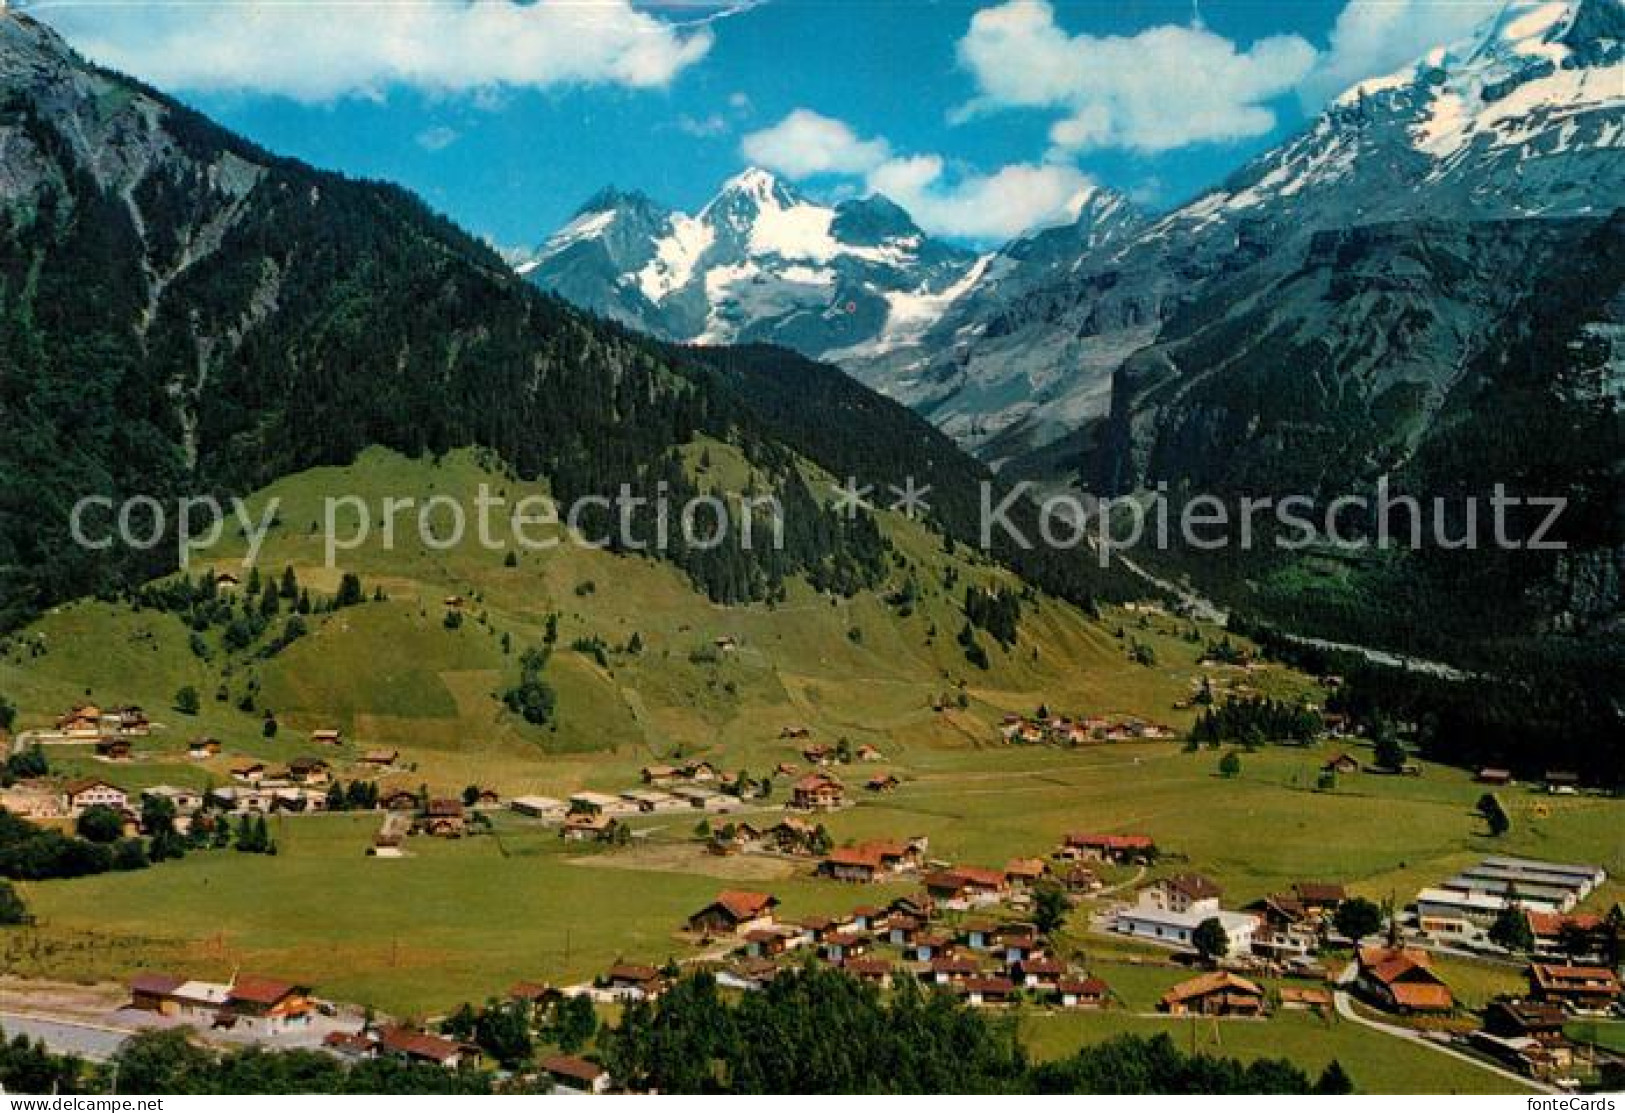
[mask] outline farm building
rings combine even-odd
[[[532,818],[551,819],[563,819],[568,812],[568,806],[562,801],[550,797],[540,796],[523,796],[510,799],[509,806],[515,812]]]
[[[835,880],[862,883],[872,882],[880,878],[885,869],[879,854],[867,847],[837,847],[818,866],[818,874]]]
[[[619,820],[607,815],[575,813],[567,816],[560,829],[561,838],[571,841],[612,841],[617,835],[620,824]]]
[[[176,1015],[173,999],[174,991],[184,984],[186,979],[178,976],[161,973],[146,973],[137,975],[130,980],[129,987],[131,1000],[129,1007],[138,1010],[155,1012],[167,1015]]]
[[[1007,863],[1004,871],[1007,883],[1013,888],[1027,888],[1041,881],[1049,872],[1047,864],[1040,858],[1025,858],[1023,859],[1014,859]]]
[[[1175,985],[1159,999],[1158,1010],[1174,1015],[1197,1014],[1211,1016],[1261,1016],[1265,1010],[1265,993],[1256,983],[1226,971],[1213,971]]]
[[[98,758],[108,761],[127,761],[131,759],[132,753],[132,745],[127,738],[114,736],[104,736],[95,742],[95,753]]]
[[[596,792],[582,791],[571,795],[569,799],[569,809],[572,813],[592,815],[605,814],[618,814],[635,810],[635,806],[618,797]]]
[[[478,1055],[477,1049],[469,1045],[411,1028],[391,1026],[379,1032],[378,1053],[413,1062],[430,1063],[453,1070],[465,1061],[473,1061]]]
[[[57,731],[65,737],[92,740],[100,737],[102,733],[102,712],[99,706],[92,704],[80,704],[56,720]]]
[[[651,1000],[657,997],[664,991],[665,985],[663,977],[655,967],[639,964],[618,963],[607,970],[602,980],[604,989],[613,996],[635,1000]]]
[[[130,983],[131,1007],[187,1020],[204,1027],[228,1026],[258,1035],[272,1035],[309,1024],[315,1009],[309,987],[279,979],[247,974],[239,975],[230,983],[215,983],[185,979],[173,975],[150,973],[136,976]]]

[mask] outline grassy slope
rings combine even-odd
[[[986,674],[968,665],[954,640],[965,583],[1014,582],[962,549],[950,559],[934,536],[895,515],[887,515],[889,531],[927,593],[910,618],[899,618],[875,595],[833,600],[797,586],[783,605],[728,608],[711,606],[665,563],[568,547],[520,556],[516,569],[471,543],[444,553],[403,542],[385,553],[378,528],[365,548],[340,554],[340,564],[390,596],[313,623],[313,632],[272,661],[205,665],[188,652],[186,628],[175,617],[86,600],[59,608],[33,627],[51,652],[30,658],[19,638],[0,662],[0,688],[22,707],[21,727],[42,725],[78,697],[167,709],[177,687],[190,682],[206,695],[203,715],[195,723],[170,713],[150,749],[173,752],[190,733],[214,732],[235,752],[287,756],[315,726],[341,725],[357,748],[383,743],[411,752],[430,781],[456,787],[477,776],[509,793],[617,783],[651,757],[701,753],[757,767],[792,755],[774,742],[784,724],[805,724],[830,741],[841,734],[906,750],[961,742],[963,727],[982,737],[989,713],[1050,700],[1056,707],[1141,713],[1166,718],[1190,671],[1133,668],[1105,627],[1049,599],[1024,616],[1021,644],[1008,654],[986,639],[995,667]],[[386,496],[454,494],[469,505],[481,480],[511,499],[545,488],[488,474],[466,453],[436,466],[373,450],[353,467],[318,469],[276,483],[254,502],[279,498],[280,520],[258,560],[269,575],[292,563],[303,583],[331,592],[340,570],[324,568],[316,525],[326,492],[354,493],[378,507]],[[560,641],[547,677],[560,691],[557,727],[533,729],[503,714],[494,694],[514,676],[515,659],[502,653],[499,634],[510,633],[515,650],[538,642],[549,611],[561,613]],[[258,719],[233,707],[252,675],[285,730],[269,747],[258,739]],[[645,647],[641,656],[613,653],[608,670],[568,647],[575,638],[596,636],[620,648],[637,630]],[[970,716],[936,717],[929,703],[963,678],[974,697]],[[725,446],[711,445],[711,480],[737,482],[744,466]],[[443,599],[450,593],[469,598],[469,619],[458,631],[445,630]],[[742,646],[716,663],[695,663],[690,655],[726,634]],[[1190,664],[1195,649],[1167,636],[1164,659]],[[241,545],[227,541],[203,565],[234,566]],[[223,678],[233,698],[223,705],[210,698]],[[950,564],[961,578],[951,590],[942,581]]]
[[[1100,623],[1049,600],[1024,615],[1020,645],[984,673],[967,666],[953,640],[964,583],[999,580],[999,572],[956,555],[960,586],[947,591],[940,542],[894,518],[887,526],[927,592],[912,617],[899,617],[874,595],[834,602],[797,588],[780,607],[713,608],[664,564],[572,549],[522,557],[516,569],[491,552],[360,549],[342,560],[390,598],[338,613],[274,661],[234,665],[227,682],[235,698],[252,671],[285,727],[274,743],[258,737],[258,719],[210,698],[222,667],[196,660],[177,618],[89,601],[62,608],[37,624],[51,651],[32,659],[15,646],[0,665],[0,684],[33,726],[82,694],[162,708],[182,682],[207,694],[197,723],[172,714],[131,764],[111,771],[125,785],[219,781],[233,754],[285,759],[308,749],[303,731],[333,722],[351,732],[342,757],[374,743],[400,747],[414,766],[401,779],[451,790],[472,780],[515,792],[627,787],[650,757],[692,753],[760,771],[797,756],[777,735],[784,724],[809,724],[818,738],[874,742],[906,782],[900,791],[829,818],[836,840],[926,833],[943,856],[986,864],[1047,850],[1068,829],[1148,830],[1180,857],[1166,867],[1209,871],[1237,904],[1298,878],[1336,878],[1373,897],[1409,894],[1491,848],[1470,811],[1477,792],[1464,772],[1429,766],[1423,778],[1350,777],[1333,794],[1308,791],[1326,750],[1271,749],[1245,757],[1240,778],[1217,778],[1215,752],[1184,754],[1176,743],[1117,745],[1070,752],[991,746],[998,714],[1047,702],[1058,711],[1135,713],[1184,725],[1172,702],[1189,691],[1200,650],[1174,621],[1110,611]],[[762,859],[711,860],[692,852],[690,816],[651,816],[646,846],[601,857],[563,848],[553,834],[503,816],[498,837],[411,844],[415,857],[394,862],[365,859],[374,817],[316,817],[279,820],[279,857],[202,853],[145,873],[28,886],[41,928],[5,939],[7,970],[98,978],[154,965],[218,974],[238,965],[311,977],[328,995],[423,1014],[498,991],[512,979],[587,977],[618,956],[650,960],[686,953],[672,932],[690,910],[728,884],[771,888],[794,914],[845,908],[881,895],[795,876]],[[283,522],[260,559],[265,570],[293,562],[302,580],[329,591],[337,584],[308,531],[323,492],[468,494],[485,475],[468,455],[433,466],[374,451],[354,467],[307,473],[277,484]],[[1225,1026],[1219,1048],[1238,1055],[1287,1052],[1316,1063],[1339,1056],[1370,1089],[1485,1085],[1441,1058],[1343,1024],[1325,1032],[1295,1013],[1261,1026]],[[1625,871],[1619,806],[1590,798],[1557,802],[1513,792],[1514,831],[1494,849],[1597,861]],[[562,613],[560,647],[547,673],[561,695],[557,730],[514,723],[491,695],[513,671],[498,634],[532,644],[551,610]],[[1028,1029],[1040,1053],[1058,1054],[1080,1038],[1168,1025],[1115,1012],[1092,1017],[1031,1017]],[[1153,1000],[1172,973],[1124,965],[1123,947],[1079,933],[1079,954],[1132,996]],[[1215,679],[1280,694],[1307,690],[1301,677],[1269,669],[1216,671]],[[619,647],[638,630],[644,654],[613,653],[608,670],[566,647],[577,636],[596,635]],[[227,740],[227,755],[203,767],[176,756],[185,738],[205,729]],[[1128,664],[1117,627],[1157,649],[1156,668]],[[445,629],[443,597],[454,592],[471,600],[462,630]],[[725,633],[741,646],[710,665],[689,656]],[[963,678],[970,706],[936,713],[929,704]],[[711,445],[712,471],[737,482],[744,462]],[[55,750],[60,768],[109,772],[83,753]],[[1462,972],[1468,998],[1499,975]],[[511,497],[530,487],[494,477]]]

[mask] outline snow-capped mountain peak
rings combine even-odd
[[[803,200],[792,187],[770,171],[752,165],[726,181],[706,208],[721,207],[736,210],[746,206],[782,208],[799,204]]]
[[[698,343],[769,339],[816,356],[876,341],[887,335],[894,304],[907,306],[912,331],[923,306],[934,306],[972,270],[974,254],[927,237],[900,206],[880,195],[823,205],[767,170],[752,166],[729,179],[692,215],[663,208],[641,195],[604,190],[516,268],[540,285],[599,312],[661,336]]]
[[[1408,133],[1416,150],[1444,161],[1479,142],[1491,147],[1521,145],[1552,126],[1563,128],[1579,115],[1596,111],[1625,109],[1625,0],[1509,0],[1497,15],[1461,41],[1440,46],[1395,73],[1361,82],[1339,97],[1335,107],[1346,109],[1375,105],[1385,110],[1412,114]],[[1625,135],[1617,126],[1601,145],[1616,146]]]

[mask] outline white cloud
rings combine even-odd
[[[921,227],[935,234],[980,241],[1006,240],[1034,229],[1075,219],[1080,207],[1094,189],[1092,182],[1072,165],[1014,163],[989,174],[968,173],[949,180],[940,156],[927,155],[892,160],[878,167],[867,179],[870,190],[886,194],[907,210]]]
[[[1154,153],[1206,142],[1222,142],[1266,134],[1276,123],[1268,102],[1294,90],[1314,66],[1317,51],[1298,35],[1277,35],[1258,40],[1246,49],[1199,26],[1161,25],[1131,36],[1072,35],[1055,23],[1053,8],[1043,0],[1013,0],[977,12],[959,46],[959,60],[975,79],[979,94],[956,114],[960,117],[1007,108],[1049,109],[1065,113],[1051,128],[1051,141],[1061,154],[1108,146]]]
[[[706,26],[680,27],[634,8],[630,0],[425,0],[399,4],[367,2],[315,5],[294,0],[245,0],[236,3],[176,4],[128,0],[48,9],[44,14],[83,54],[166,88],[205,91],[248,91],[282,95],[311,103],[351,96],[380,96],[391,86],[404,85],[442,93],[478,92],[496,87],[538,88],[574,84],[611,84],[637,88],[662,87],[708,52],[714,36]]]
[[[691,137],[701,139],[715,138],[725,134],[732,128],[730,122],[718,112],[699,116],[684,113],[677,116],[676,125],[678,130]]]
[[[416,134],[415,141],[422,148],[431,152],[438,152],[450,146],[460,138],[459,132],[447,125],[433,125]]]
[[[745,135],[741,148],[745,158],[752,163],[796,179],[825,175],[859,175],[869,172],[890,157],[890,146],[882,139],[862,140],[845,123],[804,108],[797,108],[771,127]]]
[[[1502,0],[1456,0],[1447,4],[1433,0],[1350,0],[1338,17],[1329,37],[1329,50],[1300,89],[1306,108],[1314,109],[1362,80],[1391,73],[1418,59],[1434,47],[1451,44],[1494,15],[1503,5]]]
[[[895,154],[885,137],[862,138],[846,122],[800,107],[771,127],[745,136],[740,149],[746,160],[794,179],[815,177],[845,179],[833,188],[836,195],[852,196],[859,181],[867,192],[882,193],[903,206],[928,233],[984,241],[1008,239],[1039,226],[1073,218],[1094,186],[1076,167],[1060,164],[1012,164],[986,174],[973,171],[951,172],[943,156],[935,154]]]

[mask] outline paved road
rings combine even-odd
[[[105,1061],[111,1057],[121,1042],[133,1033],[125,1030],[9,1012],[0,1012],[0,1029],[9,1037],[21,1034],[31,1039],[42,1040],[51,1051],[61,1054],[73,1054],[90,1060]]]
[[[1560,1094],[1564,1091],[1493,1064],[1479,1057],[1470,1055],[1431,1039],[1412,1029],[1377,1021],[1367,1017],[1354,1008],[1349,994],[1339,987],[1334,992],[1335,1006],[1340,1016],[1344,1019],[1371,1029],[1433,1050],[1441,1054],[1448,1055],[1515,1083],[1521,1090],[1532,1088],[1546,1093]]]
[[[1468,679],[1475,675],[1445,663],[1402,654],[1383,649],[1277,630],[1284,639],[1298,644],[1332,651],[1355,654],[1373,663],[1393,668],[1403,669],[1451,680]],[[1120,553],[1115,558],[1133,573],[1152,585],[1172,594],[1189,608],[1195,618],[1220,625],[1228,625],[1229,613],[1213,601],[1184,586],[1159,577]]]

